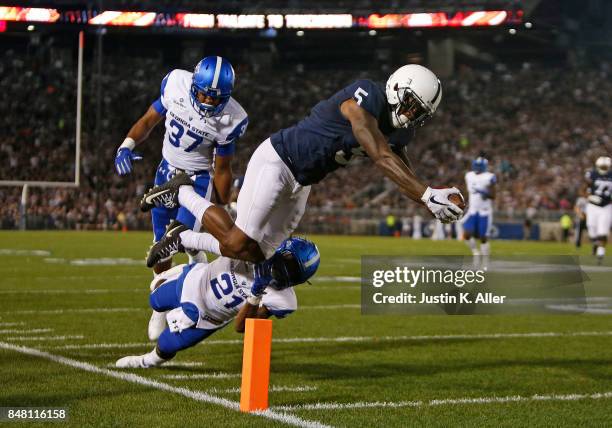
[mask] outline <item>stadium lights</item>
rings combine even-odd
[[[55,9],[34,8],[12,7],[4,7],[0,6],[0,20],[7,21],[39,22],[45,22],[52,23],[58,21],[60,17],[60,13]]]
[[[363,15],[341,14],[222,14],[174,13],[143,11],[100,11],[89,9],[61,10],[40,8],[0,7],[0,20],[12,21],[58,23],[69,24],[83,24],[103,26],[172,27],[209,29],[215,28],[246,29],[286,28],[299,30],[308,29],[364,28],[372,30],[390,28],[466,27],[479,26],[497,26],[505,24],[521,24],[523,11],[473,11],[449,13],[441,12],[402,14],[377,14]],[[531,28],[531,23],[526,23],[524,27]]]

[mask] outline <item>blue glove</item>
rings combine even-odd
[[[141,160],[142,156],[134,153],[128,148],[123,147],[119,149],[116,156],[115,163],[115,167],[117,172],[120,176],[129,175],[132,171],[132,160]]]
[[[267,261],[259,263],[254,266],[254,281],[251,288],[251,295],[258,297],[263,295],[266,287],[270,284],[273,280],[271,272],[271,264]]]

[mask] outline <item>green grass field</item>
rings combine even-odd
[[[311,426],[610,426],[612,422],[612,319],[610,307],[601,314],[561,315],[435,316],[361,316],[359,283],[338,281],[333,277],[360,275],[360,255],[468,254],[463,242],[437,242],[387,238],[322,236],[312,237],[322,252],[320,279],[296,289],[300,308],[287,319],[274,321],[270,399],[271,411],[260,415],[239,413],[236,409],[242,358],[241,336],[229,327],[176,357],[170,366],[154,369],[117,370],[111,366],[121,356],[145,353],[153,347],[147,340],[149,272],[142,262],[150,240],[150,233],[44,232],[0,232],[0,380],[0,406],[66,407],[69,411],[68,426],[174,426],[178,427]],[[525,242],[493,242],[495,254],[577,254],[569,244]],[[606,282],[612,271],[604,269],[597,278]],[[589,248],[582,248],[585,263],[594,263],[587,255]]]

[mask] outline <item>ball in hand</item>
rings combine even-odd
[[[451,194],[448,198],[449,201],[458,206],[461,210],[465,210],[466,206],[465,201],[462,195],[460,194]]]

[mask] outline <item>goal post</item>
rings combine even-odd
[[[80,31],[78,35],[78,51],[77,84],[76,117],[75,142],[75,168],[74,181],[70,182],[56,181],[7,180],[0,180],[0,186],[14,186],[23,188],[21,197],[20,210],[20,218],[19,225],[21,230],[26,229],[27,197],[29,188],[34,187],[41,187],[46,188],[51,187],[78,188],[80,184],[80,165],[82,106],[83,61],[84,39],[84,32]]]

